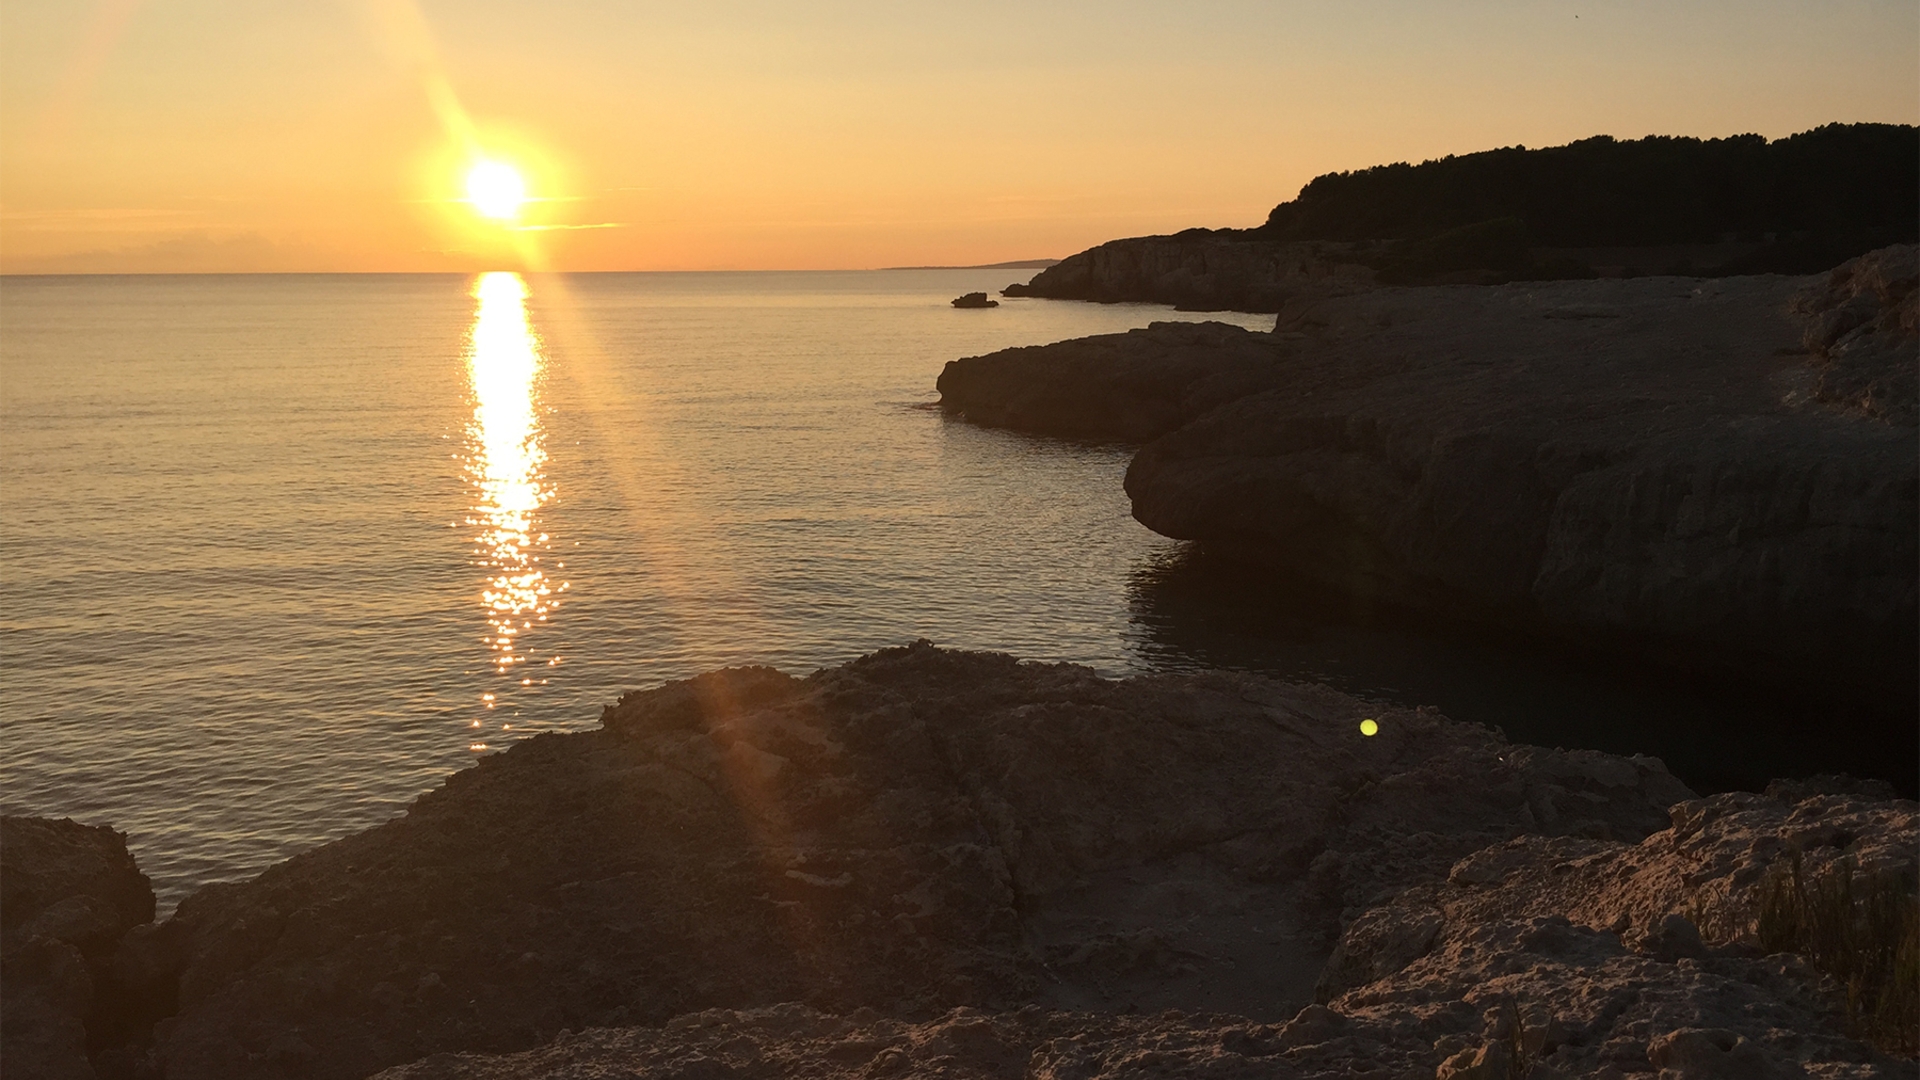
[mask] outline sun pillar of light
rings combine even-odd
[[[529,635],[548,620],[567,585],[549,580],[542,562],[551,545],[536,516],[551,493],[544,475],[545,456],[536,399],[543,363],[539,340],[528,318],[526,281],[516,272],[491,272],[477,277],[473,293],[477,303],[468,363],[475,408],[469,431],[468,469],[477,500],[469,523],[477,528],[473,555],[486,574],[481,596],[488,624],[486,640],[496,674],[515,677],[532,654]],[[500,701],[498,692],[483,694],[483,707],[493,709]]]

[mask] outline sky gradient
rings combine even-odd
[[[11,0],[0,7],[0,272],[563,270],[850,268],[1059,257],[1114,237],[1206,226],[1250,226],[1319,173],[1511,145],[1546,146],[1592,135],[1786,135],[1832,121],[1920,122],[1920,7],[1907,0],[1700,0],[1690,3],[1227,2],[920,5],[842,0],[806,3],[441,0],[319,0],[298,4],[216,0]],[[476,151],[516,163],[536,199],[515,229],[484,221],[461,201],[461,177]]]

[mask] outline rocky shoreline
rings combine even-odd
[[[1143,443],[1125,478],[1135,518],[1164,536],[1203,542],[1250,565],[1285,573],[1364,608],[1411,611],[1444,623],[1553,635],[1579,647],[1625,653],[1678,669],[1781,688],[1903,716],[1915,711],[1919,476],[1916,472],[1916,248],[1877,251],[1818,277],[1671,278],[1392,288],[1301,300],[1265,335],[1223,325],[1173,325],[952,361],[938,379],[943,409],[976,422],[1042,434]]]
[[[1839,867],[1912,903],[1920,808],[1872,785],[1827,781],[1698,799],[1653,759],[1508,745],[1496,731],[1309,687],[1232,673],[1106,680],[1083,668],[940,650],[922,641],[797,679],[766,668],[732,669],[624,697],[592,732],[537,737],[452,776],[393,822],[297,856],[249,881],[202,888],[162,924],[118,834],[62,822],[7,818],[0,839],[5,889],[5,1076],[193,1078],[684,1076],[1629,1076],[1911,1076],[1911,1050],[1873,1033],[1812,949],[1783,948],[1762,912],[1790,865],[1823,882]]]
[[[620,698],[593,731],[533,737],[451,776],[392,821],[191,895],[165,921],[120,832],[66,820],[0,817],[0,1080],[458,1080],[967,1078],[1293,1080],[1875,1080],[1920,1076],[1920,806],[1882,782],[1824,775],[1700,798],[1655,758],[1516,744],[1495,728],[1231,670],[1128,678],[917,642],[798,678],[769,668],[729,668]],[[1919,248],[1887,247],[1814,277],[1643,275],[1809,269],[1913,233],[1912,127],[1829,125],[1788,139],[1588,141],[1320,176],[1258,228],[1115,240],[1057,263],[1005,295],[1276,313],[1273,333],[1182,323],[953,361],[938,379],[943,409],[980,425],[1140,446],[1124,482],[1140,522],[1363,608],[1542,637],[1893,714],[1910,741],[1920,698]]]
[[[164,923],[120,833],[67,821],[0,819],[0,1077],[117,1080],[685,1077],[1416,1078],[1872,1078],[1920,1075],[1920,806],[1878,782],[1824,777],[1699,798],[1654,758],[1511,744],[1496,729],[1232,671],[1129,679],[916,643],[798,678],[767,668],[728,669],[621,698],[596,731],[536,737],[454,775],[394,821],[188,897]],[[1313,292],[1262,335],[1219,324],[1178,324],[955,361],[939,379],[945,408],[983,425],[1142,445],[1125,482],[1140,521],[1255,563],[1279,564],[1355,602],[1566,635],[1853,700],[1891,700],[1914,689],[1916,250],[1887,249],[1815,278],[1649,279]]]
[[[1387,245],[1379,243],[1277,240],[1234,230],[1195,229],[1172,235],[1113,240],[1072,256],[1040,272],[1030,282],[1008,285],[1003,296],[1110,302],[1142,302],[1170,304],[1186,310],[1213,311],[1277,312],[1304,297],[1324,298],[1365,291],[1377,285],[1378,273],[1373,265]]]

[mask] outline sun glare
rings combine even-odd
[[[487,584],[480,595],[490,625],[485,640],[501,676],[530,659],[531,651],[523,638],[537,634],[532,621],[545,622],[569,584],[548,579],[541,559],[552,547],[548,534],[538,528],[537,513],[551,493],[543,474],[546,458],[536,399],[544,361],[525,306],[528,292],[524,279],[512,272],[490,272],[478,277],[473,293],[478,302],[472,333],[469,363],[475,406],[468,466],[479,498],[468,524],[477,527],[475,559],[487,572]],[[481,699],[487,709],[498,703],[490,693]]]
[[[466,176],[466,187],[469,201],[479,213],[486,217],[501,220],[510,220],[518,216],[521,206],[526,200],[525,185],[519,173],[512,166],[496,161],[482,161],[473,166]]]

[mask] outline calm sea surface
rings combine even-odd
[[[1012,301],[993,311],[955,311],[949,298],[1029,276],[1030,271],[584,275],[575,277],[255,276],[8,279],[0,283],[0,556],[4,805],[117,826],[167,898],[382,820],[471,758],[543,729],[589,727],[618,693],[732,663],[768,663],[798,673],[918,637],[1124,671],[1141,667],[1126,575],[1170,545],[1131,521],[1119,484],[1127,454],[980,431],[928,409],[940,365],[957,356],[1188,317],[1161,308]]]
[[[1027,276],[1022,270],[724,274],[11,278],[0,281],[0,720],[4,808],[111,824],[123,831],[167,904],[204,882],[244,876],[295,851],[385,820],[449,772],[537,731],[590,727],[618,694],[731,663],[768,663],[798,674],[913,639],[1089,664],[1110,674],[1223,665],[1322,679],[1347,689],[1506,725],[1515,737],[1667,754],[1684,777],[1698,744],[1671,731],[1773,728],[1689,693],[1393,631],[1273,613],[1195,555],[1133,523],[1120,484],[1129,452],[976,429],[930,409],[940,365],[953,357],[1184,318],[1216,317],[1264,328],[1271,316],[1187,316],[1159,308],[1012,300],[990,311],[954,311],[949,298]]]

